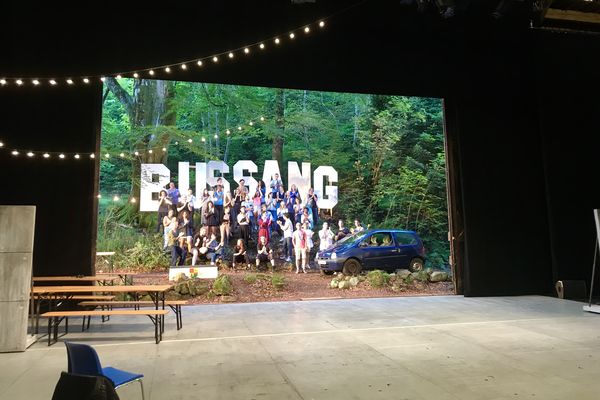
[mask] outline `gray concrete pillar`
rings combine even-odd
[[[30,297],[35,225],[35,206],[0,206],[0,352],[25,351],[27,343],[28,306]]]

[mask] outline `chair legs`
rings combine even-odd
[[[145,394],[143,384],[143,378],[139,378],[137,379],[136,379],[115,387],[115,389],[125,386],[135,381],[137,381],[141,384],[140,385],[142,396],[142,400],[145,400]]]

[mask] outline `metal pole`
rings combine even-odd
[[[597,236],[595,246],[594,258],[592,270],[592,274],[590,288],[589,301],[589,305],[591,308],[592,303],[594,284],[595,279],[596,261],[597,257],[600,238],[600,214],[598,209],[594,209],[594,214],[596,226]]]

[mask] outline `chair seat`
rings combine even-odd
[[[138,374],[132,373],[111,367],[102,368],[102,374],[113,382],[115,388],[117,387],[133,381],[139,379],[143,378],[143,374]]]

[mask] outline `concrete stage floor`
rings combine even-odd
[[[478,399],[599,399],[600,392],[600,315],[582,312],[582,303],[537,296],[484,298],[448,296],[215,305],[203,305],[184,308],[184,327],[177,333],[173,314],[168,315],[164,340],[160,345],[153,344],[153,327],[147,318],[114,317],[104,325],[94,318],[89,332],[77,332],[77,319],[71,322],[74,331],[65,338],[95,345],[103,364],[145,374],[146,399]],[[50,399],[61,371],[67,368],[64,344],[58,343],[49,348],[42,340],[24,353],[0,354],[0,399]],[[140,399],[139,385],[133,384],[118,390],[122,399]]]

